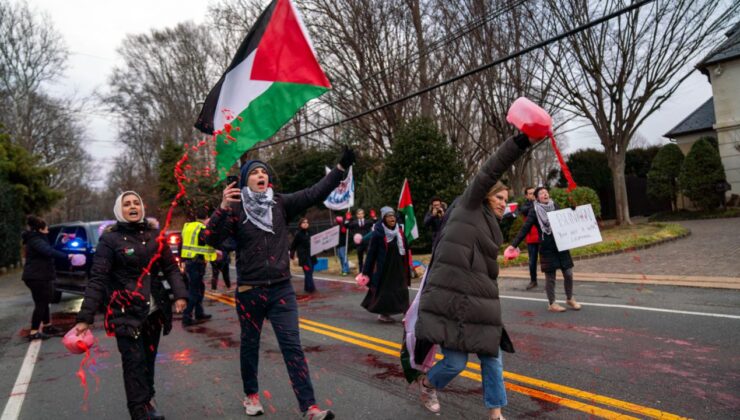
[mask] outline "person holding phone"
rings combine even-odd
[[[256,416],[265,413],[259,399],[257,371],[262,325],[266,317],[270,320],[280,348],[300,410],[306,419],[314,420],[331,419],[335,415],[329,410],[321,410],[317,405],[306,359],[300,342],[296,294],[292,286],[289,255],[288,222],[314,205],[320,204],[338,186],[355,159],[354,151],[345,147],[338,165],[313,186],[293,193],[276,193],[271,186],[272,175],[266,163],[259,160],[250,160],[242,165],[239,184],[230,183],[223,192],[221,205],[209,219],[206,242],[215,248],[228,238],[236,240],[237,279],[236,308],[241,328],[240,362],[244,394],[243,406],[247,415]]]

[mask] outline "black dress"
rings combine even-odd
[[[379,282],[370,282],[368,291],[361,305],[367,310],[372,313],[388,315],[405,313],[409,306],[409,293],[408,289],[409,279],[409,273],[408,266],[405,261],[406,257],[399,254],[396,238],[393,241],[389,242],[385,248],[385,257],[381,266],[377,267],[380,271]]]

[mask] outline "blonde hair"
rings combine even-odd
[[[495,185],[489,189],[489,190],[486,196],[487,199],[499,192],[504,190],[508,191],[509,189],[510,188],[500,181],[497,181]]]

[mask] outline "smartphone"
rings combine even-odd
[[[226,177],[226,184],[227,186],[233,183],[234,183],[234,187],[238,187],[238,176],[231,175]]]

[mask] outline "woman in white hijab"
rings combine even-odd
[[[95,314],[101,305],[107,305],[104,326],[108,334],[115,335],[121,356],[128,409],[133,420],[148,419],[165,419],[157,411],[154,404],[154,369],[158,346],[162,330],[166,336],[171,330],[172,302],[163,284],[165,278],[171,287],[175,300],[175,312],[182,312],[186,304],[187,292],[177,265],[169,247],[165,246],[159,255],[158,230],[155,224],[145,218],[145,210],[140,195],[133,191],[127,191],[118,196],[113,209],[117,222],[106,228],[97,246],[85,295],[77,320],[76,329],[79,336],[93,324]]]

